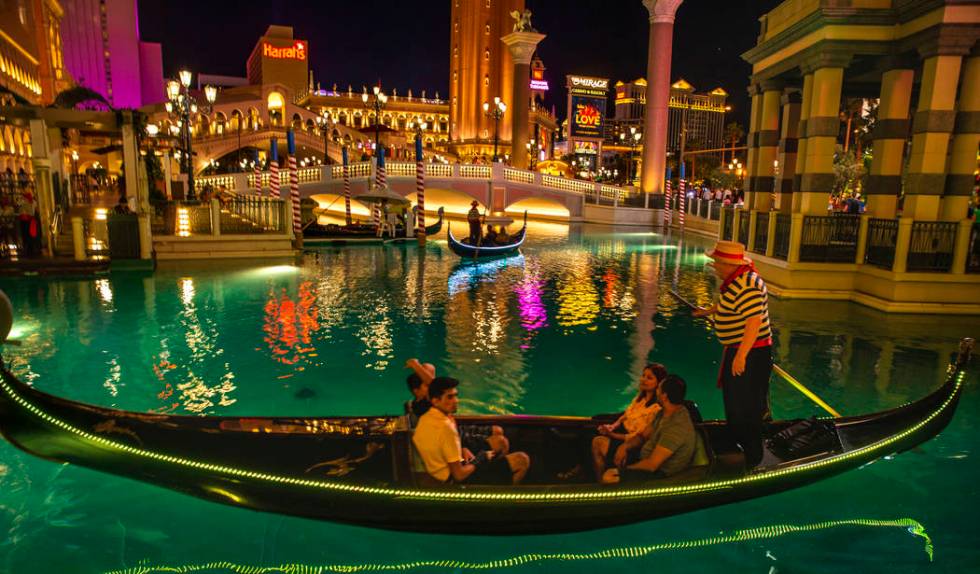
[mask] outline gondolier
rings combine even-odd
[[[712,259],[715,273],[722,281],[718,302],[710,308],[694,311],[695,316],[713,315],[716,334],[724,348],[719,375],[718,385],[722,388],[726,418],[734,438],[742,447],[748,469],[757,466],[763,458],[763,423],[770,416],[769,403],[769,382],[773,365],[771,350],[771,333],[766,285],[750,259],[746,258],[743,244],[720,240],[707,256]]]
[[[471,202],[471,208],[467,214],[467,219],[469,226],[469,241],[471,245],[478,245],[482,235],[481,215],[478,208],[479,204],[476,200]]]

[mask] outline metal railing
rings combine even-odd
[[[720,219],[721,209],[721,202],[715,201],[709,201],[709,211],[708,220],[718,221]]]
[[[773,241],[773,257],[784,260],[787,260],[789,252],[792,222],[792,218],[790,214],[782,213],[776,213],[776,218],[775,233]]]
[[[855,262],[860,226],[860,215],[837,214],[832,216],[804,216],[801,242],[799,255],[801,262],[844,262],[851,263]]]
[[[907,262],[907,271],[925,271],[948,272],[952,266],[956,234],[957,222],[927,221],[917,221],[912,223],[912,231]]]
[[[698,215],[699,217],[707,219],[709,213],[711,201],[702,199],[698,201]]]
[[[765,254],[767,248],[769,232],[769,222],[771,214],[768,212],[758,212],[756,218],[756,226],[751,251],[756,253]]]
[[[894,263],[898,230],[898,219],[893,219],[869,218],[865,255],[865,263],[886,269],[892,269]]]
[[[969,273],[980,273],[980,225],[975,221],[971,229],[969,243],[967,251],[966,271]]]
[[[737,236],[736,241],[747,247],[748,241],[750,218],[750,212],[745,210],[741,210],[739,215],[738,222]]]
[[[722,232],[722,239],[730,241],[733,240],[733,223],[735,211],[734,207],[728,206],[730,207],[722,207],[725,214]]]

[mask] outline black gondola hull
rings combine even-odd
[[[376,238],[376,228],[372,225],[353,225],[349,226],[331,225],[320,225],[313,223],[303,230],[304,242],[312,244],[323,242],[328,242],[356,239],[369,239]],[[435,223],[426,226],[426,236],[437,235],[441,230],[444,219],[444,208],[440,207],[438,211],[438,219]],[[396,238],[406,238],[406,233],[404,227],[396,227]]]
[[[201,417],[141,414],[89,406],[36,391],[4,371],[0,400],[0,430],[11,443],[31,454],[155,484],[209,500],[259,510],[389,529],[454,533],[505,534],[577,531],[652,519],[763,496],[801,486],[916,446],[939,433],[950,421],[959,399],[962,375],[954,375],[943,387],[917,402],[884,413],[835,420],[840,436],[850,447],[825,457],[749,475],[724,462],[725,423],[709,421],[700,426],[716,455],[711,465],[668,479],[631,486],[601,487],[590,483],[529,485],[517,487],[458,486],[434,489],[415,486],[408,471],[407,434],[397,417],[273,418]],[[514,444],[530,452],[533,464],[545,464],[549,450],[548,437],[593,431],[595,419],[553,417],[459,417],[460,423],[501,424]]]

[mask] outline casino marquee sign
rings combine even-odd
[[[568,75],[566,83],[569,96],[568,108],[569,112],[569,135],[573,138],[593,138],[602,139],[609,80],[602,78]]]
[[[268,42],[264,42],[262,46],[262,56],[266,58],[282,60],[286,60],[307,61],[307,45],[305,41],[297,41],[290,45],[283,47],[274,46]]]

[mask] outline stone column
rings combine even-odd
[[[781,100],[782,108],[781,129],[778,147],[778,157],[780,176],[776,181],[777,205],[778,210],[785,213],[790,212],[792,207],[792,196],[797,163],[798,140],[802,97],[800,91],[791,91],[783,94]],[[775,222],[775,217],[771,218]]]
[[[641,188],[647,194],[663,194],[663,182],[665,173],[668,112],[671,66],[673,26],[676,12],[683,0],[642,0],[648,11],[650,23],[648,49],[646,103],[644,118],[644,142],[642,159]]]
[[[901,173],[903,168],[905,143],[908,133],[910,101],[913,83],[913,69],[900,68],[887,71],[882,75],[882,79],[877,121],[873,132],[874,144],[874,152],[866,187],[868,213],[878,218],[895,218],[898,196],[901,190]]]
[[[759,119],[759,130],[756,135],[758,146],[755,157],[756,169],[751,180],[749,203],[751,210],[768,210],[771,206],[771,194],[774,188],[775,181],[774,162],[777,158],[777,148],[780,137],[780,105],[783,89],[783,82],[771,81],[762,82],[762,107]]]
[[[807,119],[807,137],[805,170],[802,174],[799,207],[801,213],[815,215],[825,215],[827,211],[828,197],[833,188],[835,180],[833,161],[840,125],[839,114],[844,67],[851,57],[832,53],[819,56],[808,64],[813,70],[812,96]]]
[[[807,138],[806,140],[807,122],[809,115],[809,110],[812,104],[812,97],[813,73],[804,73],[803,80],[802,98],[800,110],[800,118],[798,130],[798,138],[796,168],[793,180],[793,194],[791,210],[794,212],[800,212],[800,199],[801,195],[795,192],[801,191],[802,174],[805,170],[806,162]]]
[[[37,215],[39,222],[39,231],[43,252],[49,257],[53,256],[55,238],[49,236],[48,230],[50,230],[55,205],[51,177],[53,163],[50,148],[47,125],[43,119],[30,119],[31,161],[35,186],[34,192],[37,205]]]
[[[122,148],[127,197],[136,197],[140,246],[140,259],[152,259],[152,238],[150,222],[150,212],[148,184],[145,174],[145,166],[139,150],[136,138],[133,114],[125,114],[122,126]]]
[[[758,170],[758,133],[760,129],[763,103],[762,91],[758,83],[751,83],[748,90],[751,99],[750,110],[750,116],[747,137],[747,150],[743,186],[747,193],[755,189],[756,174]],[[746,200],[746,207],[751,206],[751,195]]]
[[[528,157],[526,145],[529,141],[530,75],[530,62],[538,43],[547,36],[534,32],[513,32],[500,39],[508,46],[514,65],[514,77],[512,98],[513,121],[511,143],[512,141],[511,161],[513,166],[520,169],[528,169]]]
[[[945,189],[941,209],[941,219],[948,221],[962,220],[966,217],[967,207],[974,184],[974,172],[978,166],[976,156],[980,140],[980,54],[980,47],[975,47],[972,56],[965,60],[960,85],[960,96],[958,101],[950,159],[949,173],[946,178]]]
[[[955,102],[961,67],[962,55],[945,53],[934,45],[919,51],[925,58],[920,87],[918,105],[913,121],[913,135],[906,182],[903,216],[919,220],[934,221],[939,217],[940,198],[945,187],[947,156],[950,138],[955,122]]]

